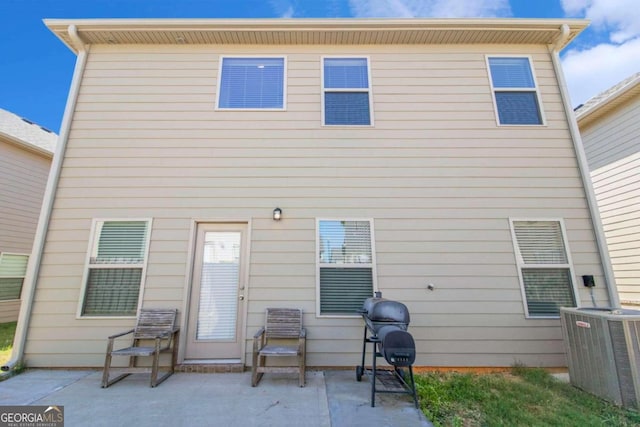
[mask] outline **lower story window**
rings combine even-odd
[[[362,306],[365,299],[372,296],[375,288],[374,256],[371,220],[318,220],[317,229],[317,258],[319,297],[319,315],[357,315]]]
[[[561,307],[576,307],[576,300],[572,277],[572,266],[566,243],[566,237],[562,222],[558,220],[511,220],[511,226],[512,232],[523,293],[527,317],[559,317]]]
[[[86,275],[81,313],[84,316],[136,316],[147,256],[149,237],[150,221],[144,220],[114,220],[112,221],[96,221],[95,232],[90,248],[90,255]]]
[[[7,253],[0,253],[0,301],[7,300],[15,300],[20,299],[21,292],[27,267],[28,259],[28,255]]]

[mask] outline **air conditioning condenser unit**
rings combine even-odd
[[[601,308],[561,308],[561,319],[571,384],[581,389],[621,406],[640,409],[640,350],[639,346],[640,330],[640,310]]]

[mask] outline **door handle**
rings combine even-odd
[[[244,300],[244,295],[239,295],[239,298],[241,301]]]

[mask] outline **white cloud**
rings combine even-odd
[[[627,40],[631,39],[640,34],[640,6],[637,0],[561,0],[562,7],[569,16],[582,16],[592,20],[592,24],[595,30],[610,31],[610,40],[615,43],[621,43]]]
[[[511,16],[511,10],[508,0],[477,0],[473,1],[463,0],[349,0],[350,9],[355,17],[377,18],[394,17],[400,18],[423,17],[458,18]]]
[[[295,10],[294,6],[290,0],[269,0],[270,5],[275,14],[281,18],[292,18],[295,14]]]
[[[583,103],[593,96],[607,89],[640,70],[640,8],[636,0],[561,0],[562,7],[569,16],[578,17],[585,17],[592,20],[592,26],[595,31],[608,33],[609,42],[582,48],[571,49],[565,54],[562,62],[572,100],[574,106]]]
[[[292,18],[294,15],[294,11],[293,6],[289,6],[289,8],[283,13],[282,13],[280,17],[283,18]]]
[[[623,44],[618,45],[605,43],[583,50],[569,50],[562,61],[572,102],[574,107],[585,102],[590,98],[611,87],[640,70],[640,36]]]

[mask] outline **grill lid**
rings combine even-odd
[[[367,298],[363,305],[363,316],[374,322],[389,322],[400,323],[408,325],[410,322],[410,318],[409,311],[405,305],[397,301],[389,300],[379,297]]]

